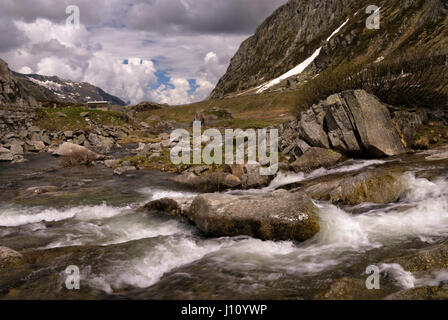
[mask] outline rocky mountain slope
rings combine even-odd
[[[347,0],[328,0],[324,1],[308,0],[291,0],[278,9],[259,27],[254,35],[242,43],[241,47],[233,58],[226,73],[220,80],[210,98],[221,98],[229,94],[246,93],[260,93],[260,88],[270,81],[307,62],[303,71],[290,77],[284,77],[280,87],[297,87],[297,83],[302,83],[326,69],[346,63],[368,64],[404,56],[416,51],[428,53],[443,53],[448,47],[448,0],[387,0],[377,1],[376,5],[380,8],[380,29],[368,29],[365,22],[372,13],[366,13],[367,6],[372,5],[371,1]]]
[[[39,102],[55,102],[72,103],[76,104],[91,101],[108,101],[115,105],[123,106],[127,104],[119,98],[107,93],[100,88],[94,86],[88,83],[79,83],[68,80],[65,80],[55,76],[51,77],[34,74],[30,75],[26,75],[14,72],[9,69],[7,63],[0,59],[0,83],[2,86],[0,92],[0,102],[7,104],[20,104],[21,98],[25,106],[31,105],[35,105]]]
[[[15,77],[13,75],[9,69],[7,63],[0,59],[0,105],[7,104],[16,104],[26,106],[36,106],[37,104],[36,100],[32,97],[20,81]]]

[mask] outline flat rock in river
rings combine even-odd
[[[240,196],[225,194],[206,194],[196,197],[192,204],[191,209],[187,214],[188,218],[198,226],[198,228],[210,236],[237,236],[244,235],[266,240],[285,240],[304,241],[311,238],[320,231],[319,223],[316,215],[317,209],[310,198],[300,193],[292,193],[285,191],[280,191],[268,194]]]

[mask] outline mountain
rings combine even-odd
[[[0,103],[13,104],[22,103],[27,106],[34,106],[41,102],[56,102],[80,104],[90,101],[108,101],[115,105],[124,106],[127,104],[119,98],[109,94],[99,88],[88,83],[79,83],[53,76],[53,77],[34,74],[30,75],[21,74],[10,70],[7,63],[0,59]]]
[[[253,36],[243,42],[232,60],[226,73],[220,80],[210,97],[216,99],[231,95],[242,94],[254,94],[278,89],[297,88],[299,84],[311,79],[323,71],[346,63],[367,65],[372,63],[394,59],[416,52],[435,53],[446,52],[448,47],[448,0],[380,0],[376,3],[380,9],[380,29],[368,29],[365,22],[372,13],[365,13],[372,1],[356,0],[291,0],[278,9],[259,26]]]
[[[85,82],[81,83],[65,80],[55,76],[44,76],[36,74],[27,75],[13,72],[13,74],[31,94],[33,96],[39,101],[58,101],[68,103],[85,103],[89,101],[108,101],[116,105],[124,106],[127,104],[119,98],[109,94],[102,90],[102,89]]]
[[[36,100],[30,95],[28,91],[23,85],[12,73],[9,68],[7,63],[0,59],[0,105],[7,104],[20,104],[24,106],[37,106]]]

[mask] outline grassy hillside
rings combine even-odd
[[[232,128],[239,128],[243,129],[251,127],[256,128],[269,126],[285,122],[294,117],[294,113],[298,102],[298,95],[294,92],[285,92],[283,93],[277,93],[248,96],[244,96],[219,100],[208,100],[188,105],[164,108],[164,109],[138,113],[137,118],[142,121],[146,121],[151,122],[148,117],[158,116],[162,120],[174,120],[180,123],[189,124],[193,121],[197,112],[202,110],[206,111],[211,109],[228,110],[232,115],[234,119],[220,119],[214,126],[220,126]]]

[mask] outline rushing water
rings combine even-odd
[[[383,263],[387,258],[435,243],[448,237],[448,178],[442,174],[431,181],[415,173],[428,169],[445,171],[443,163],[424,167],[410,166],[408,177],[409,191],[399,202],[384,206],[369,204],[341,208],[325,203],[317,203],[322,230],[315,238],[303,243],[263,241],[245,237],[211,239],[203,236],[195,227],[160,214],[139,213],[136,209],[150,200],[168,197],[195,197],[195,193],[178,187],[170,181],[171,175],[144,171],[128,177],[113,177],[111,170],[102,167],[61,169],[55,159],[45,155],[34,156],[28,163],[14,165],[0,164],[0,245],[20,251],[34,263],[0,277],[0,297],[10,298],[12,287],[15,298],[74,298],[247,299],[309,299],[340,277],[359,276],[369,264],[377,264],[394,277],[396,288],[409,288],[448,281],[448,273],[443,270],[432,274],[416,275],[406,271],[399,265]],[[248,192],[269,192],[283,185],[333,174],[363,170],[370,167],[387,165],[390,161],[370,160],[366,161],[351,161],[331,170],[320,169],[310,174],[280,174],[268,188]],[[75,293],[64,289],[65,267],[76,264],[81,269],[81,290]],[[48,193],[36,194],[35,187],[54,186]],[[33,273],[23,281],[23,274]]]

